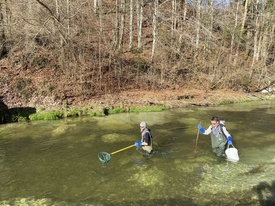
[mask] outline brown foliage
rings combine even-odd
[[[1,64],[0,84],[2,93],[7,102],[15,102],[22,105],[31,102],[38,104],[72,104],[90,99],[101,95],[139,89],[150,90],[193,88],[205,90],[227,89],[247,92],[259,90],[270,84],[274,78],[274,56],[273,52],[274,42],[263,42],[262,36],[256,36],[263,46],[255,48],[253,33],[241,33],[232,17],[236,15],[241,19],[241,14],[236,13],[233,5],[226,8],[215,8],[214,12],[207,11],[201,12],[199,17],[196,13],[196,8],[191,5],[185,5],[183,1],[179,1],[176,8],[172,13],[170,1],[159,1],[158,12],[158,31],[156,47],[154,58],[151,63],[153,5],[146,2],[142,5],[144,9],[142,33],[142,48],[137,48],[138,18],[136,6],[134,10],[133,41],[133,48],[129,51],[129,11],[125,12],[125,25],[120,25],[120,15],[116,15],[116,11],[122,12],[120,5],[115,5],[115,1],[105,1],[97,5],[96,11],[93,5],[93,1],[85,1],[77,0],[67,5],[58,0],[59,5],[50,0],[40,1],[30,4],[23,0],[19,0],[12,3],[8,1],[0,8],[3,15],[1,31],[3,35],[1,36],[2,50],[0,50]],[[124,26],[124,35],[122,47],[118,52],[117,47],[118,29]],[[196,23],[199,19],[200,23],[199,43],[195,45],[196,31]],[[253,53],[255,49],[263,50],[258,60],[254,61]],[[274,37],[274,28],[261,28],[265,31],[270,31],[269,35]],[[253,27],[253,21],[248,19],[250,27]]]

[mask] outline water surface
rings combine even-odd
[[[161,112],[130,114],[118,114],[105,117],[90,117],[74,118],[55,121],[41,121],[26,123],[17,123],[0,125],[0,205],[127,205],[263,205],[274,204],[275,194],[275,180],[274,176],[275,162],[275,137],[274,132],[275,104],[272,100],[213,107],[194,107],[175,109]],[[194,152],[197,133],[197,125],[200,121],[205,128],[209,127],[211,116],[217,116],[226,121],[226,126],[233,138],[233,144],[238,150],[240,159],[238,163],[227,162],[225,158],[218,158],[212,153],[211,148],[210,136],[200,134],[196,153]],[[140,140],[139,122],[146,121],[153,134],[154,142],[154,154],[150,157],[145,157],[134,147],[112,155],[109,163],[103,165],[98,158],[98,152],[104,152],[111,153],[131,145]]]

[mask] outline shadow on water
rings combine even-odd
[[[270,184],[266,182],[261,182],[256,186],[252,189],[255,191],[256,191],[258,196],[259,202],[261,206],[274,206],[275,204],[275,181],[273,181],[272,184]]]
[[[7,105],[3,102],[3,96],[0,96],[0,124],[3,124],[13,122],[18,122],[19,117],[26,119],[28,119],[28,116],[31,114],[36,113],[36,109],[32,107],[18,107],[9,109]]]
[[[138,206],[142,205],[151,206],[160,206],[167,205],[180,206],[185,205],[192,206],[196,206],[198,205],[194,203],[191,198],[186,198],[184,199],[181,197],[177,198],[159,199],[150,199],[138,201],[132,200],[134,201],[129,202],[127,201],[119,203],[115,202],[112,203],[107,201],[106,202],[102,202],[102,201],[97,203],[93,200],[87,200],[87,202],[85,201],[86,204],[91,204],[92,201],[93,205],[95,203],[100,205],[109,206],[129,206],[127,205]],[[142,197],[137,197],[137,199],[140,199]]]

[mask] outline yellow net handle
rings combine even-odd
[[[125,150],[135,146],[136,145],[132,145],[127,147],[126,147],[111,153],[112,155]]]

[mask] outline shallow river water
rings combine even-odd
[[[253,102],[214,107],[191,107],[151,113],[133,113],[117,114],[104,117],[87,117],[75,118],[53,121],[41,121],[26,123],[17,123],[0,125],[0,205],[57,205],[92,205],[96,206],[135,205],[151,206],[162,205],[199,205],[275,205],[275,199],[275,127],[274,123],[275,115],[275,101],[259,101]],[[226,121],[226,126],[233,139],[233,144],[238,150],[240,159],[237,163],[229,162],[224,158],[218,158],[212,153],[210,136],[200,134],[195,154],[197,131],[197,125],[200,121],[205,130],[210,124],[210,119],[214,115]],[[154,153],[149,157],[144,157],[134,146],[112,155],[108,163],[102,164],[97,156],[99,152],[111,153],[127,147],[133,145],[135,141],[140,141],[139,125],[140,121],[146,121],[153,134],[154,144]]]

